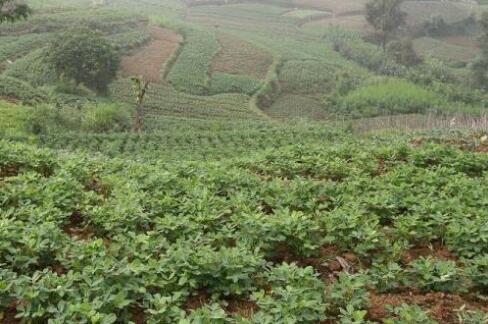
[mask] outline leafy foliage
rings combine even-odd
[[[112,45],[102,38],[99,33],[86,29],[80,30],[72,30],[67,32],[60,37],[55,39],[49,46],[47,53],[47,60],[59,77],[68,81],[74,80],[78,85],[81,83],[101,93],[106,92],[108,85],[115,77],[119,64],[119,58]]]

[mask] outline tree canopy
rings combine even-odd
[[[473,63],[471,67],[473,80],[476,86],[487,89],[488,87],[488,12],[484,12],[481,17],[479,24],[482,31],[482,35],[479,39],[479,44],[481,51],[479,56]]]
[[[386,45],[391,34],[397,30],[401,26],[405,24],[405,20],[406,14],[401,10],[400,6],[403,0],[371,0],[366,5],[366,19],[374,28],[379,41],[383,49],[386,50]]]
[[[73,81],[77,84],[82,84],[100,93],[104,93],[107,89],[108,85],[115,77],[120,63],[120,59],[118,54],[111,44],[98,33],[86,28],[80,28],[68,31],[61,36],[56,38],[48,47],[47,52],[47,60],[60,79]]]
[[[11,22],[15,21],[19,19],[26,18],[30,13],[30,9],[24,0],[0,0],[0,23],[7,22]]]

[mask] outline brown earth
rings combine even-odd
[[[140,75],[144,76],[146,80],[156,83],[161,83],[161,69],[163,65],[171,56],[183,40],[181,36],[172,30],[155,26],[150,26],[147,31],[151,34],[152,40],[145,46],[141,48],[132,55],[123,57],[121,63],[121,77],[128,77],[134,75]]]
[[[197,291],[195,295],[189,297],[188,299],[183,306],[183,308],[186,312],[190,312],[197,309],[210,302],[211,298],[210,294],[206,291],[202,289],[202,290]]]
[[[368,320],[379,321],[389,316],[388,312],[385,308],[386,305],[398,306],[402,304],[418,305],[423,309],[428,312],[429,316],[440,323],[448,324],[460,323],[456,312],[464,306],[466,310],[475,310],[488,311],[488,305],[479,303],[463,296],[454,294],[450,294],[439,292],[434,292],[423,294],[413,291],[409,291],[396,294],[380,294],[373,292],[370,293],[370,306],[368,310]]]
[[[244,75],[257,78],[258,79],[264,79],[273,61],[273,57],[268,53],[243,40],[227,34],[221,34],[218,38],[221,48],[215,57],[212,63],[211,70],[213,72]]]
[[[259,307],[256,303],[252,301],[239,298],[231,298],[227,300],[226,299],[227,305],[225,309],[228,313],[242,316],[243,318],[250,319],[253,315],[254,313],[258,311]]]
[[[453,261],[457,262],[458,258],[454,254],[450,252],[446,246],[434,245],[430,247],[415,247],[410,249],[406,251],[402,254],[402,261],[405,265],[409,263],[420,257],[427,257],[431,256],[437,259],[448,261]]]
[[[84,222],[83,215],[78,212],[74,212],[69,218],[69,222],[63,227],[63,231],[70,236],[75,239],[86,241],[92,239],[94,233],[93,229],[88,226],[83,225]]]
[[[17,98],[12,96],[0,96],[0,101],[4,101],[15,104],[19,104],[20,102],[21,101]]]

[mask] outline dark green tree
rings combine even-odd
[[[115,78],[120,62],[120,58],[117,52],[111,44],[100,35],[102,34],[83,28],[69,31],[58,37],[48,46],[46,57],[48,62],[61,80],[70,81],[74,81],[77,85],[82,84],[100,94],[105,94],[111,81]]]
[[[401,4],[404,0],[370,0],[366,5],[366,18],[369,24],[372,25],[375,30],[376,36],[383,50],[386,51],[386,47],[388,40],[392,34],[405,24],[405,20],[406,14],[401,9]]]
[[[472,63],[471,68],[472,77],[474,84],[476,87],[488,89],[488,12],[484,12],[479,20],[479,24],[482,31],[482,36],[480,36],[479,41],[481,52],[477,59]]]
[[[412,40],[409,38],[404,38],[406,39],[397,40],[390,42],[387,47],[387,52],[397,63],[408,67],[417,65],[422,62],[420,58],[417,54],[414,49]]]
[[[0,23],[7,22],[12,22],[20,19],[25,18],[31,13],[30,9],[27,5],[23,0],[0,0]]]

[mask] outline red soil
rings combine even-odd
[[[137,51],[137,52],[130,56],[123,57],[121,64],[121,73],[122,77],[127,77],[135,75],[140,75],[144,76],[146,80],[156,83],[162,83],[161,74],[161,69],[164,63],[167,61],[183,40],[180,35],[169,29],[153,26],[149,28],[152,39],[150,43]]]

